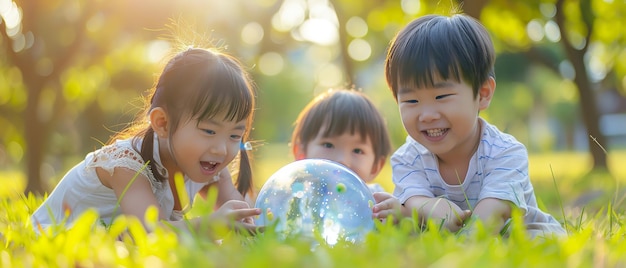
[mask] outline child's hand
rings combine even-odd
[[[452,232],[455,232],[461,229],[466,221],[471,218],[472,212],[469,210],[462,210],[457,206],[449,201],[449,205],[451,205],[448,215],[445,219],[444,224],[445,227]]]
[[[211,215],[211,219],[217,221],[228,221],[230,228],[239,231],[243,231],[252,234],[254,234],[259,231],[262,231],[263,227],[258,227],[254,224],[253,217],[261,214],[261,210],[257,208],[250,208],[247,202],[238,200],[230,200],[225,203],[217,210]]]
[[[373,194],[376,204],[372,209],[374,218],[385,219],[393,214],[395,220],[397,221],[401,215],[401,206],[398,199],[397,199],[392,195],[388,193],[384,192],[377,192]]]

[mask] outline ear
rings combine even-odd
[[[483,110],[489,107],[490,103],[491,100],[494,94],[496,86],[496,83],[494,78],[490,76],[483,84],[479,90],[478,94],[479,102],[479,110]]]
[[[168,135],[168,119],[164,109],[160,107],[159,107],[152,109],[149,114],[150,124],[154,132],[161,138],[166,138]]]
[[[306,158],[306,155],[303,148],[302,144],[294,144],[293,147],[293,152],[295,160],[301,160]]]

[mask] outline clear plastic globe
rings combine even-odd
[[[372,217],[372,207],[374,203],[374,199],[370,191],[363,181],[353,172],[341,164],[332,161],[320,159],[306,159],[293,162],[281,168],[268,179],[261,189],[257,197],[255,206],[263,211],[256,221],[256,225],[274,226],[277,233],[283,237],[295,236],[309,238],[313,238],[317,235],[321,236],[327,244],[333,245],[340,241],[357,242],[363,241],[367,233],[374,229],[374,223]]]

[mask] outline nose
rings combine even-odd
[[[341,164],[349,168],[351,168],[350,157],[349,153],[341,152],[337,152],[330,158],[333,158],[329,160],[332,160]]]
[[[423,105],[417,110],[418,116],[418,120],[421,122],[429,122],[440,119],[440,114],[434,105]]]
[[[211,154],[218,155],[226,155],[227,153],[227,147],[226,143],[220,142],[214,142],[209,145],[209,151]]]

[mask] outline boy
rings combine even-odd
[[[458,231],[470,217],[480,219],[487,229],[497,233],[502,230],[510,219],[513,209],[519,209],[523,212],[525,224],[531,235],[555,233],[565,235],[565,230],[552,216],[541,211],[537,206],[533,188],[528,176],[528,161],[526,148],[512,136],[502,132],[479,116],[479,111],[486,109],[492,99],[496,87],[494,71],[495,54],[492,42],[486,29],[476,20],[466,15],[458,14],[453,16],[427,15],[414,20],[398,33],[391,43],[385,64],[385,71],[387,82],[398,104],[403,124],[409,135],[405,143],[391,156],[392,176],[395,187],[394,194],[403,206],[403,214],[410,217],[415,211],[422,223],[430,219],[443,221],[443,225],[452,232]]]

